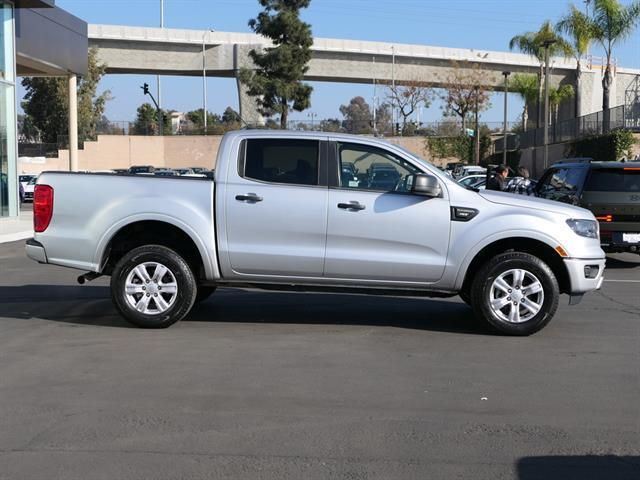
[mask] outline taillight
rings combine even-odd
[[[598,221],[605,222],[609,223],[613,221],[613,216],[609,214],[608,215],[604,215],[596,216],[596,218]]]
[[[49,226],[52,216],[53,210],[54,192],[52,187],[48,185],[43,185],[37,184],[34,189],[33,209],[34,227],[35,232],[40,233],[45,231]]]

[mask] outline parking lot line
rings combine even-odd
[[[603,280],[606,282],[615,283],[640,283],[640,280],[626,280],[608,279]]]

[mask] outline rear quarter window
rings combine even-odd
[[[598,192],[615,192],[640,193],[640,169],[594,169],[590,174],[585,186],[585,191]]]

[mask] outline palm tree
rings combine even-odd
[[[558,118],[559,107],[561,103],[573,97],[575,93],[574,88],[572,85],[565,84],[560,86],[557,88],[551,88],[549,92],[550,115],[552,116],[549,120],[550,123],[557,124]]]
[[[540,99],[542,96],[543,79],[544,75],[545,47],[545,43],[552,42],[549,48],[549,52],[550,56],[556,56],[561,55],[566,57],[571,55],[571,46],[561,37],[556,32],[551,21],[545,21],[537,32],[527,32],[523,34],[514,36],[509,43],[509,48],[512,50],[517,48],[521,52],[532,56],[536,58],[540,64],[538,102],[538,111],[537,126],[540,127],[542,116]]]
[[[557,31],[568,36],[573,56],[575,57],[577,64],[575,75],[575,116],[580,117],[582,113],[581,109],[580,92],[580,82],[582,74],[581,58],[588,54],[591,43],[594,37],[593,26],[590,18],[574,5],[571,5],[569,14],[561,18],[556,27]]]
[[[591,19],[592,37],[601,44],[605,52],[606,60],[605,72],[602,80],[603,92],[603,111],[604,129],[606,132],[609,128],[610,111],[610,90],[613,80],[613,75],[611,67],[611,63],[614,46],[619,42],[624,40],[632,34],[640,18],[640,1],[636,0],[630,6],[624,6],[617,0],[593,0],[593,15]]]
[[[518,94],[524,101],[522,120],[523,131],[527,132],[528,116],[528,109],[529,105],[535,102],[539,97],[539,80],[536,75],[516,74],[513,77],[510,83],[510,88],[513,92]]]

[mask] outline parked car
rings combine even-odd
[[[26,186],[22,187],[24,188],[24,197],[23,201],[26,202],[33,202],[35,184],[36,186],[37,177],[33,177],[32,179],[27,182]]]
[[[171,169],[158,169],[154,171],[154,175],[157,176],[163,176],[167,177],[168,176],[172,177],[179,176],[179,174],[175,171]]]
[[[26,254],[36,261],[84,270],[80,283],[105,275],[111,276],[111,297],[120,314],[138,327],[164,328],[187,316],[193,305],[220,287],[251,287],[264,289],[442,297],[459,296],[472,307],[476,315],[504,334],[529,335],[543,328],[554,316],[562,293],[570,295],[572,305],[603,284],[605,262],[595,218],[588,210],[547,200],[488,191],[480,192],[462,187],[425,160],[380,139],[332,133],[244,130],[225,134],[221,144],[214,178],[99,175],[45,172],[38,178],[34,214],[34,238],[27,241]],[[380,184],[351,186],[340,179],[341,165],[360,158],[366,165],[385,163],[372,172],[395,170],[399,180],[393,189]]]
[[[192,169],[188,168],[177,168],[172,170],[178,173],[178,175],[186,175],[195,173]]]
[[[487,169],[483,167],[479,166],[471,165],[465,165],[460,167],[454,171],[454,178],[463,178],[467,176],[476,174],[479,175],[486,175]]]
[[[486,175],[476,174],[471,174],[473,175],[468,175],[464,177],[462,177],[458,180],[458,183],[464,186],[473,186],[478,183],[484,181],[486,181]]]
[[[128,173],[133,174],[153,174],[155,171],[155,167],[151,166],[133,166],[129,168]]]
[[[23,175],[19,175],[19,181],[21,185],[22,183],[23,189],[29,182],[29,181],[37,177],[37,175],[27,174],[21,174]]]
[[[640,253],[640,162],[599,162],[589,158],[580,158],[576,159],[567,159],[552,166],[544,173],[537,185],[536,192],[539,197],[584,207],[591,211],[599,222],[601,240],[603,249],[608,252],[633,252]]]

